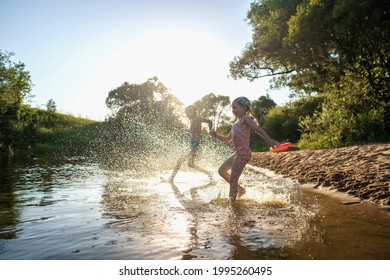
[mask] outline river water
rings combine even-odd
[[[62,160],[42,159],[2,163],[0,170],[0,259],[16,260],[83,259],[95,260],[100,259],[110,260],[121,259],[147,260],[212,259],[224,260],[233,259],[390,259],[390,212],[369,203],[342,203],[351,199],[330,197],[323,192],[314,192],[301,187],[293,181],[275,176],[260,169],[247,168],[242,176],[242,183],[247,189],[247,194],[233,205],[227,202],[228,185],[215,175],[216,182],[211,184],[205,175],[184,169],[179,172],[173,184],[161,182],[161,177],[169,177],[169,170],[156,174],[144,176],[128,170],[116,171],[104,169],[96,163],[78,158],[69,158]]]

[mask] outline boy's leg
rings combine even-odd
[[[211,181],[214,181],[212,174],[212,172],[206,170],[199,166],[194,163],[195,161],[196,155],[197,157],[198,148],[192,148],[188,156],[188,166],[195,169],[196,170],[207,175]]]
[[[209,170],[203,169],[203,168],[199,166],[194,164],[192,167],[193,168],[198,171],[207,175],[212,182],[214,182],[213,176],[212,172],[208,171]]]
[[[195,158],[197,154],[198,150],[197,148],[191,148],[191,150],[188,155],[188,166],[190,167],[194,167],[195,163],[194,165]]]
[[[177,162],[175,167],[169,179],[168,178],[168,182],[173,182],[174,179],[176,175],[180,169],[180,168],[182,164],[185,160],[187,156],[182,156]]]

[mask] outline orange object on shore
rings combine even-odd
[[[293,145],[291,142],[286,142],[284,143],[277,145],[279,146],[271,147],[270,150],[272,152],[280,152],[285,151],[294,146]]]

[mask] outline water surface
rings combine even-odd
[[[361,259],[390,259],[390,213],[369,203],[343,205],[341,200],[307,190],[289,180],[276,177],[264,172],[247,168],[241,182],[247,189],[247,194],[234,205],[227,202],[228,186],[215,175],[216,183],[212,183],[202,174],[183,169],[177,176],[174,184],[162,183],[160,177],[169,177],[170,170],[146,176],[128,170],[122,171],[105,170],[96,163],[77,158],[54,161],[48,158],[2,164],[0,172],[0,259],[153,259]]]

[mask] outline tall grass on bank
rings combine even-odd
[[[24,106],[21,111],[18,122],[14,124],[12,134],[15,153],[21,155],[31,154],[38,155],[48,155],[52,154],[63,155],[82,155],[88,152],[97,145],[96,141],[101,123],[91,120],[58,113],[45,111],[40,109]]]

